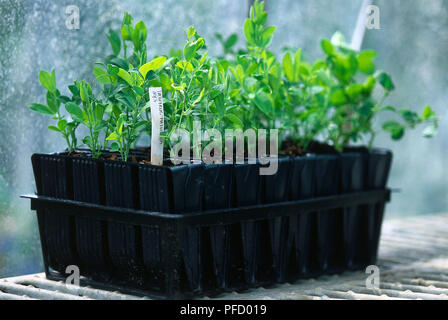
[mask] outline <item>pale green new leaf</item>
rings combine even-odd
[[[99,67],[97,67],[93,69],[94,73],[94,74],[98,81],[102,84],[110,83],[111,82],[109,74],[103,69]]]
[[[294,73],[294,69],[290,53],[288,51],[284,56],[282,61],[283,69],[284,71],[286,76],[290,82],[294,82],[295,80]]]
[[[263,91],[258,91],[255,96],[254,100],[255,104],[264,114],[270,118],[272,118],[272,114],[274,109],[273,103],[271,99],[268,94]]]
[[[140,74],[144,77],[142,78],[146,78],[147,73],[152,70],[156,70],[160,68],[163,65],[167,58],[163,56],[159,57],[158,57],[147,63],[141,66],[139,69]]]
[[[56,82],[54,70],[53,70],[51,74],[43,70],[39,72],[39,78],[41,85],[49,91],[53,93],[56,93]]]
[[[114,140],[118,140],[119,136],[118,137],[117,133],[113,132],[105,139],[109,141]]]
[[[73,119],[79,122],[83,122],[84,118],[84,116],[83,112],[79,106],[74,103],[70,102],[66,104],[65,107],[67,111],[71,116]]]
[[[131,75],[125,70],[121,68],[119,68],[117,75],[124,80],[130,85],[133,86],[134,84]]]

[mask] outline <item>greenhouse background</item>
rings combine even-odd
[[[144,20],[148,28],[149,57],[156,52],[168,53],[169,49],[182,47],[184,42],[184,29],[193,24],[206,41],[210,54],[220,55],[221,47],[214,34],[218,32],[226,36],[236,32],[239,36],[239,45],[243,44],[242,25],[248,13],[249,1],[233,0],[173,0],[155,1],[132,0],[87,1],[0,0],[0,222],[0,277],[42,271],[41,256],[36,218],[29,208],[29,202],[18,197],[22,194],[35,192],[30,158],[32,153],[61,151],[65,142],[55,133],[47,133],[48,119],[28,111],[29,102],[44,101],[44,94],[37,77],[39,70],[56,69],[58,87],[64,88],[75,79],[84,78],[93,80],[92,65],[110,51],[105,35],[110,28],[118,29],[124,11],[128,11],[138,20]],[[441,118],[439,133],[435,138],[429,140],[422,137],[421,130],[409,131],[400,143],[392,142],[386,134],[379,134],[375,145],[393,150],[394,157],[389,186],[400,189],[386,209],[386,218],[446,212],[448,208],[448,171],[445,166],[448,155],[448,113],[446,108],[448,80],[448,2],[441,0],[420,1],[416,0],[374,1],[380,10],[380,29],[366,30],[363,47],[378,51],[377,66],[391,73],[397,88],[387,103],[417,111],[429,103]],[[269,24],[277,26],[271,49],[279,55],[285,47],[301,47],[309,60],[321,56],[320,39],[330,37],[336,31],[341,31],[349,40],[355,27],[362,0],[268,0]],[[69,30],[66,25],[67,6],[78,6],[81,18],[79,29]]]

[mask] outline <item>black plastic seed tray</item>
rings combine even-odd
[[[215,292],[219,289],[240,289],[251,286],[278,282],[278,278],[274,274],[275,258],[280,252],[273,253],[270,263],[272,278],[255,272],[246,282],[241,273],[248,273],[252,271],[250,266],[245,265],[244,257],[239,257],[232,253],[241,249],[233,243],[233,250],[228,246],[213,249],[220,252],[212,252],[211,241],[204,241],[197,248],[198,252],[189,252],[191,261],[187,264],[184,258],[185,242],[191,242],[191,230],[195,230],[201,236],[211,236],[211,229],[226,226],[230,227],[222,229],[222,235],[239,242],[244,231],[237,227],[248,223],[261,223],[267,220],[283,219],[289,223],[299,220],[302,215],[312,215],[315,219],[322,210],[333,212],[337,220],[338,213],[334,209],[358,206],[364,207],[364,215],[373,214],[377,218],[382,215],[383,206],[390,198],[390,190],[376,190],[356,193],[265,205],[259,205],[186,214],[170,214],[109,207],[76,201],[58,199],[40,196],[26,196],[31,199],[32,209],[37,211],[46,273],[48,278],[60,280],[63,273],[54,270],[52,266],[61,264],[79,266],[83,275],[83,262],[76,253],[82,248],[77,245],[74,220],[88,219],[104,226],[116,225],[134,229],[139,236],[134,239],[113,239],[122,245],[125,258],[131,250],[135,255],[135,260],[122,261],[133,271],[123,275],[121,269],[108,268],[104,262],[115,259],[106,247],[92,251],[91,257],[95,257],[99,251],[97,275],[101,278],[92,279],[113,285],[123,286],[139,291],[160,292],[172,297],[177,297],[182,294]],[[340,260],[348,256],[362,259],[365,254],[368,258],[360,264],[365,265],[372,263],[377,250],[377,238],[365,239],[376,245],[362,247],[354,252],[351,245],[341,252]],[[300,277],[304,265],[299,266],[293,262],[282,276],[283,280],[291,281]],[[310,260],[310,276],[314,276],[327,272],[327,267],[320,259]],[[58,230],[52,228],[51,222],[56,216],[68,222],[69,226]],[[309,237],[301,247],[312,252],[313,241],[326,237],[320,234],[317,238]],[[324,250],[336,250],[338,245],[344,247],[343,243],[332,242],[321,239],[325,244]],[[160,240],[154,243],[151,236],[141,237],[144,229],[150,229]],[[229,279],[228,274],[241,274],[239,282],[227,282],[221,279]],[[371,235],[379,234],[379,224],[366,226],[373,231]],[[217,268],[213,263],[217,255],[222,257]],[[301,236],[295,232],[289,232],[286,238]],[[47,246],[59,242],[57,249]],[[69,247],[64,246],[68,239]],[[332,229],[336,226],[325,226]]]
[[[390,151],[374,150],[372,151],[302,157],[280,157],[277,174],[270,176],[259,176],[259,164],[155,166],[68,156],[63,154],[33,155],[32,159],[38,196],[31,196],[33,209],[37,212],[47,278],[63,279],[67,265],[79,265],[81,273],[88,281],[127,288],[141,292],[156,292],[173,297],[238,289],[360,268],[375,262],[385,203],[389,200],[389,191],[385,188],[392,157]]]

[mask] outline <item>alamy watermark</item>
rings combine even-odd
[[[80,270],[78,266],[74,265],[70,265],[66,267],[65,273],[70,275],[66,278],[65,284],[66,282],[66,285],[72,285],[79,286],[80,284]]]
[[[370,30],[373,29],[380,29],[380,10],[378,6],[374,5],[369,5],[367,6],[366,7],[365,12],[367,15],[367,17],[365,21],[365,27]]]
[[[74,5],[69,5],[68,7],[67,5],[65,12],[67,16],[65,22],[65,24],[68,30],[79,30],[80,28],[80,11],[78,6]]]
[[[374,290],[379,290],[380,288],[380,270],[378,266],[374,265],[368,265],[366,269],[366,274],[370,274],[366,279],[365,284],[367,289]]]
[[[248,129],[243,132],[241,129],[226,129],[224,135],[224,140],[220,131],[216,129],[210,129],[202,130],[200,121],[194,121],[192,132],[182,129],[176,129],[170,137],[170,141],[173,146],[170,152],[171,161],[175,164],[187,164],[192,163],[219,164],[223,162],[223,144],[224,146],[224,162],[227,164],[244,164],[242,163],[257,164],[257,158],[260,165],[260,175],[272,175],[276,173],[278,169],[278,129],[270,129],[269,131],[264,129]],[[208,142],[206,146],[202,148],[203,142]],[[269,147],[266,145],[269,139]],[[247,146],[247,150],[245,152],[245,146]],[[189,151],[193,149],[193,154]]]

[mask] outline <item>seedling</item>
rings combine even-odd
[[[105,59],[105,63],[98,63],[99,67],[94,68],[94,72],[99,82],[104,85],[104,93],[108,106],[109,119],[106,128],[106,142],[113,141],[110,145],[111,150],[120,152],[122,161],[127,161],[130,150],[134,147],[143,129],[150,135],[151,125],[149,119],[148,88],[158,76],[156,71],[161,68],[166,60],[163,56],[154,58],[151,62],[147,62],[147,51],[146,46],[147,30],[145,25],[141,20],[133,27],[133,18],[126,12],[122,20],[121,37],[111,29],[108,36],[112,48],[113,54]],[[128,57],[128,48],[133,47],[133,54]],[[123,56],[119,56],[123,45]]]
[[[354,51],[346,44],[342,35],[337,32],[331,40],[323,39],[321,45],[325,58],[311,63],[304,60],[301,50],[289,50],[279,59],[269,49],[276,26],[266,26],[267,16],[263,2],[255,1],[243,26],[246,45],[243,49],[236,49],[238,38],[234,33],[226,38],[216,35],[223,47],[223,55],[217,59],[208,56],[206,43],[193,26],[185,30],[186,42],[182,49],[172,49],[168,56],[158,55],[147,61],[147,28],[141,20],[134,25],[132,16],[125,12],[119,33],[111,30],[107,36],[113,53],[95,65],[93,72],[103,91],[94,96],[90,84],[84,81],[77,81],[69,87],[72,97],[61,96],[56,87],[55,72],[40,71],[39,80],[47,91],[47,105],[34,103],[29,106],[33,111],[52,116],[58,125],[48,127],[64,136],[70,153],[77,148],[76,128],[81,124],[87,127],[89,134],[81,141],[90,148],[93,157],[98,158],[103,150],[118,151],[122,161],[127,161],[130,153],[141,136],[149,143],[151,132],[151,117],[148,92],[150,87],[162,87],[164,108],[164,145],[171,149],[179,143],[178,130],[186,130],[190,136],[194,158],[199,159],[201,153],[208,145],[203,138],[212,143],[218,134],[211,136],[210,132],[219,132],[222,139],[226,130],[278,129],[281,141],[292,140],[306,153],[312,141],[320,141],[340,151],[352,143],[364,143],[372,147],[377,131],[374,124],[378,115],[385,111],[395,113],[401,120],[390,120],[382,124],[382,129],[390,133],[393,140],[400,140],[407,129],[425,123],[424,136],[431,137],[437,132],[438,118],[429,105],[420,113],[383,104],[395,87],[390,75],[377,69],[374,60],[377,53],[371,50]],[[60,111],[62,103],[71,117],[66,119]],[[201,122],[200,132],[194,132],[194,122]],[[177,151],[173,149],[170,156],[177,157]],[[381,98],[377,98],[378,91],[382,91]],[[248,148],[256,148],[255,141]],[[228,150],[222,150],[221,154],[227,154]]]
[[[46,97],[46,105],[37,103],[31,103],[29,106],[30,109],[41,114],[50,116],[57,121],[56,126],[52,125],[48,126],[49,129],[61,134],[67,143],[68,152],[73,152],[77,147],[77,140],[75,132],[79,124],[79,123],[76,119],[68,120],[61,114],[60,109],[61,103],[69,104],[75,104],[79,99],[79,95],[72,85],[69,87],[73,95],[72,99],[65,96],[62,96],[56,86],[56,79],[55,72],[53,69],[52,72],[40,71],[39,78],[41,85],[47,90]]]
[[[395,88],[391,76],[382,71],[377,71],[373,60],[378,54],[374,51],[368,50],[356,52],[346,45],[342,36],[338,33],[333,36],[332,40],[322,40],[321,45],[326,55],[324,70],[330,74],[328,85],[325,89],[329,94],[332,114],[329,119],[328,128],[328,138],[337,150],[341,150],[351,142],[356,142],[368,140],[368,146],[372,147],[376,132],[373,126],[374,121],[378,114],[384,111],[393,112],[402,117],[403,122],[393,121],[387,121],[382,125],[382,129],[390,133],[393,140],[400,140],[404,135],[406,128],[413,128],[417,125],[423,123],[429,124],[424,130],[424,136],[429,137],[435,135],[438,124],[438,119],[430,107],[426,106],[420,115],[412,110],[400,109],[390,106],[383,106],[384,101]],[[384,92],[381,99],[376,99],[373,93],[375,88],[379,84]]]
[[[94,97],[90,84],[84,81],[74,83],[76,86],[76,92],[79,92],[82,104],[82,109],[75,103],[69,101],[66,105],[66,109],[74,120],[86,126],[89,132],[87,136],[82,139],[83,143],[88,146],[92,153],[92,158],[99,158],[103,149],[103,145],[100,143],[99,138],[100,134],[107,125],[106,121],[103,118],[105,114],[105,106]]]

